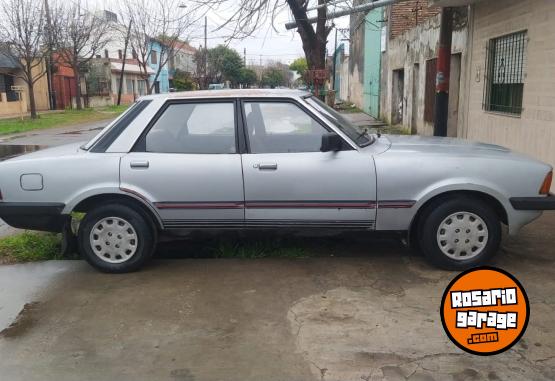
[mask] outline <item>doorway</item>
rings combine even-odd
[[[450,73],[449,100],[448,112],[447,135],[449,137],[457,137],[459,104],[460,92],[461,63],[462,58],[462,54],[458,53],[459,54],[452,54],[451,58]]]
[[[418,132],[417,128],[418,116],[419,94],[420,72],[420,67],[419,63],[415,63],[413,67],[413,76],[412,95],[411,130],[411,135],[416,135]]]
[[[404,69],[393,70],[392,93],[392,115],[391,120],[393,125],[403,124],[404,104]]]

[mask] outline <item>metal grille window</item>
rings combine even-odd
[[[488,42],[486,60],[486,78],[484,92],[484,101],[483,106],[484,110],[520,115],[522,111],[525,72],[526,66],[526,54],[527,32],[523,31],[493,39]]]

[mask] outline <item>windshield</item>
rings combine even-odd
[[[362,147],[368,146],[374,142],[375,138],[353,124],[342,115],[316,97],[314,96],[310,96],[304,99],[309,104],[314,107],[329,121],[337,127],[359,146]]]

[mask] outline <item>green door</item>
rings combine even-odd
[[[364,57],[364,73],[363,82],[364,80],[363,93],[364,111],[375,118],[379,118],[380,96],[381,51],[381,33],[383,14],[382,8],[378,8],[371,11],[366,15],[365,22]]]

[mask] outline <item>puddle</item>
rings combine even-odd
[[[22,331],[25,327],[29,327],[31,321],[33,309],[36,305],[35,303],[48,288],[53,281],[62,274],[75,267],[76,261],[47,261],[24,264],[4,265],[0,266],[0,332],[4,331],[0,336],[5,336],[10,333],[10,329],[3,331],[11,326],[12,334]]]
[[[47,146],[41,145],[11,145],[0,145],[0,161],[6,160],[17,156],[47,148]]]

